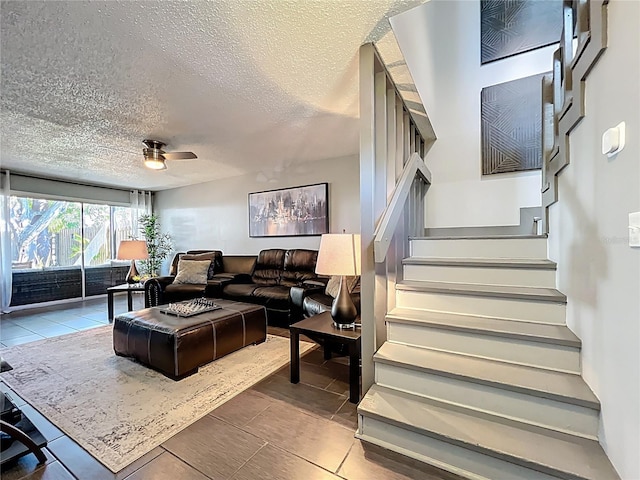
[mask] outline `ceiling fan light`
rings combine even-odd
[[[155,170],[162,170],[167,168],[164,159],[158,158],[154,158],[148,157],[150,158],[145,158],[144,163],[147,168]]]

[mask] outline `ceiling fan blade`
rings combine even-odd
[[[164,152],[166,153],[162,153],[162,155],[165,159],[170,160],[192,159],[196,159],[197,157],[194,153],[190,152]]]

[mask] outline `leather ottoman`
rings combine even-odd
[[[250,344],[259,344],[266,340],[266,309],[262,306],[220,299],[214,301],[223,308],[190,317],[178,317],[162,313],[160,307],[154,307],[119,315],[114,319],[113,336],[114,351],[117,355],[131,357],[144,364],[157,370],[173,379],[179,379],[194,373],[203,365]]]

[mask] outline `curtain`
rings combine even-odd
[[[134,235],[138,238],[140,236],[139,221],[140,216],[145,215],[150,215],[152,212],[152,192],[149,191],[133,190],[130,193],[130,197],[132,213],[132,226]]]
[[[1,292],[0,312],[9,313],[10,309],[12,290],[12,264],[11,239],[9,226],[10,218],[10,171],[0,172],[0,279],[2,287]]]

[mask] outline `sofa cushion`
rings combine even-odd
[[[303,309],[307,316],[311,316],[319,314],[331,310],[333,299],[332,297],[323,293],[314,293],[305,297],[303,303]]]
[[[212,279],[216,271],[216,257],[218,256],[217,252],[204,252],[206,253],[193,254],[189,253],[181,255],[179,260],[205,261],[209,261],[210,262],[207,273],[207,279]]]
[[[207,254],[214,253],[213,266],[213,273],[217,273],[223,270],[222,262],[223,252],[220,250],[189,250],[185,253],[188,255],[194,255]]]
[[[258,286],[251,295],[256,299],[260,299],[259,303],[264,305],[268,308],[272,308],[284,310],[288,310],[290,306],[290,287],[279,285],[273,286]]]
[[[230,298],[244,298],[251,297],[254,291],[258,286],[254,284],[228,284],[223,289],[224,295]]]
[[[208,260],[199,261],[195,260],[185,260],[181,258],[178,263],[178,271],[172,284],[206,284],[207,280],[207,274],[212,261]]]
[[[243,274],[252,275],[256,264],[257,256],[226,255],[222,257],[222,271],[228,273]]]
[[[175,276],[177,272],[178,263],[180,259],[183,255],[196,255],[206,253],[211,253],[215,254],[214,263],[214,268],[213,272],[216,273],[222,270],[222,251],[218,250],[190,250],[186,252],[178,252],[174,257],[170,266],[169,275]]]
[[[317,277],[315,270],[318,252],[316,250],[296,249],[286,250],[284,262],[284,270],[281,277],[280,284],[291,287],[300,285],[306,280],[314,279]]]
[[[261,285],[275,285],[279,284],[284,265],[285,250],[279,249],[268,249],[266,250],[262,250],[259,254],[252,277],[253,284]]]
[[[162,295],[163,303],[175,302],[185,300],[187,300],[200,297],[204,295],[206,284],[170,284],[165,287]]]
[[[169,272],[169,276],[175,276],[177,272],[178,264],[178,262],[181,256],[185,254],[184,252],[179,252],[175,254],[175,255],[170,266]]]

